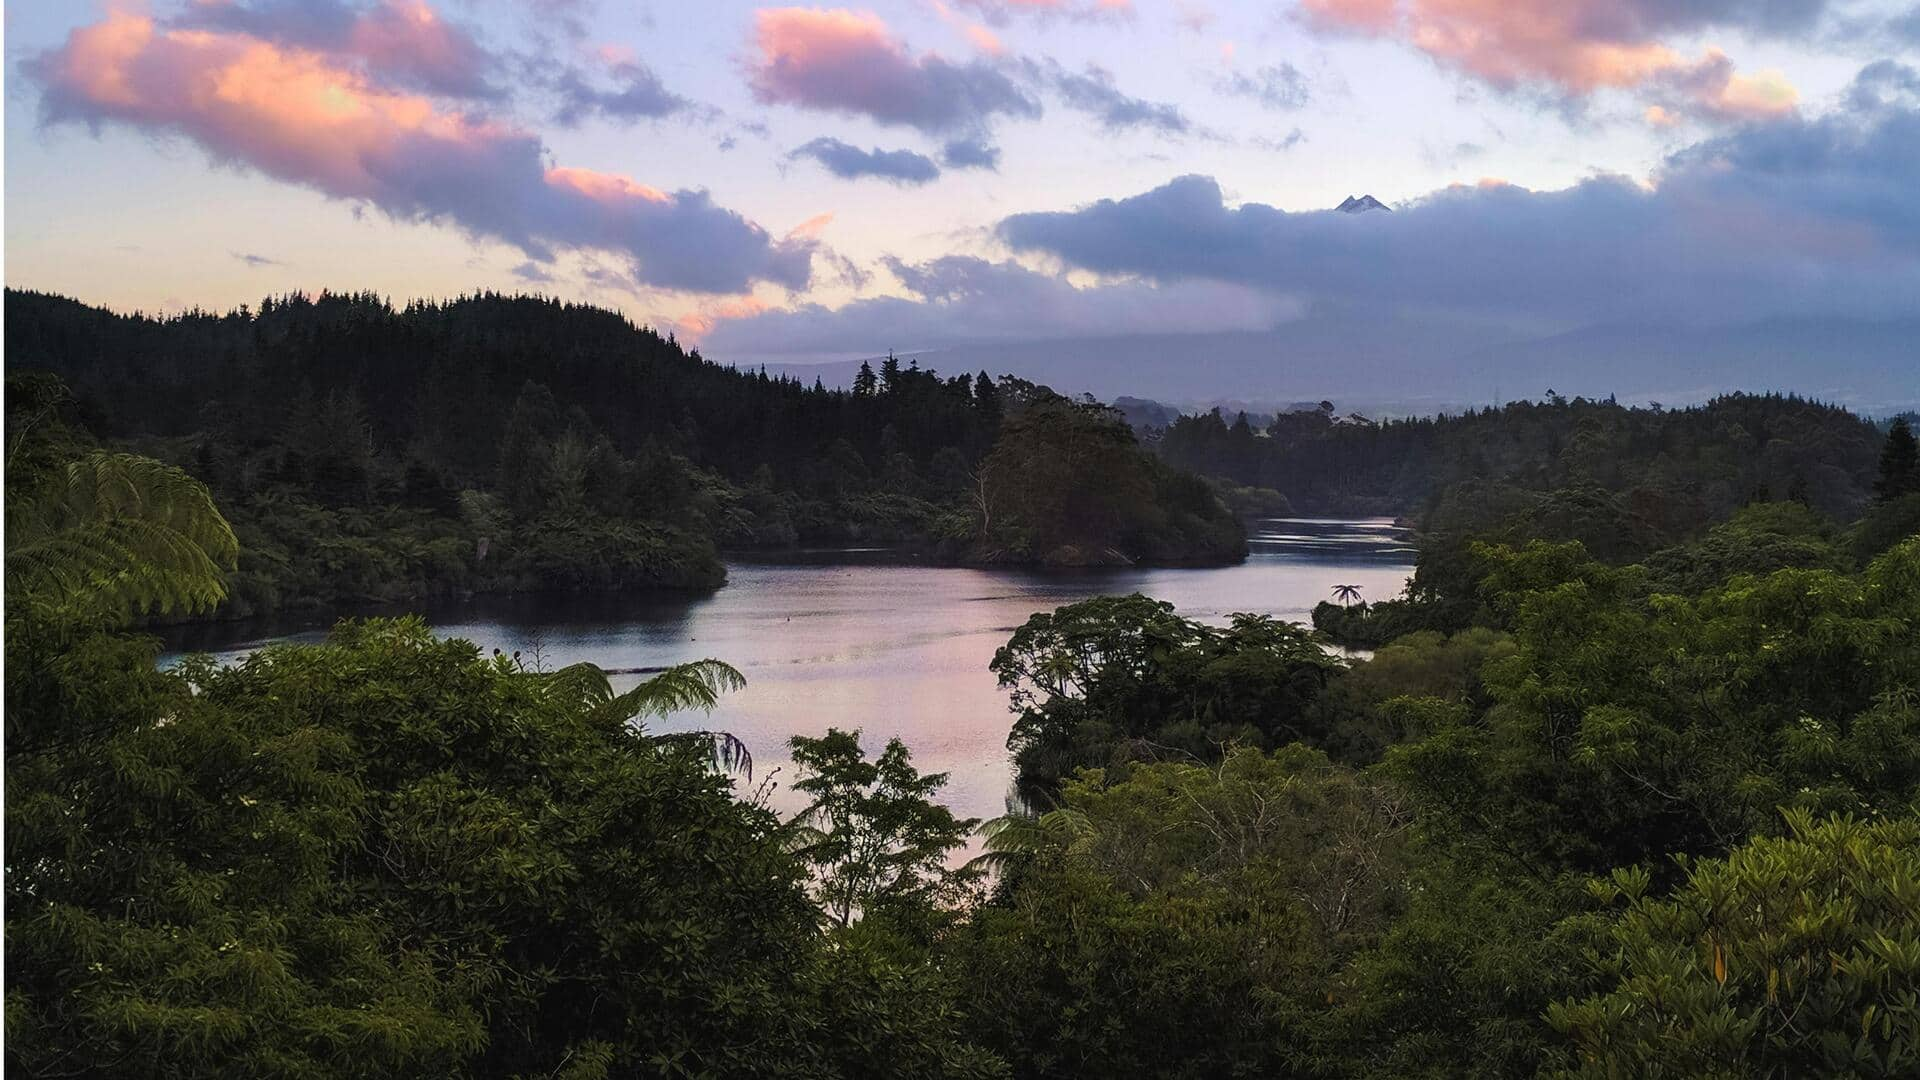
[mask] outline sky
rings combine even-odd
[[[1120,336],[1264,332],[1332,311],[1485,324],[1517,337],[1636,322],[1731,325],[1784,317],[1865,324],[1920,317],[1920,5],[1867,0],[909,0],[848,7],[652,0],[8,0],[5,11],[5,281],[54,292],[123,310],[225,309],[286,291],[373,290],[399,301],[484,290],[529,291],[612,306],[732,362],[835,359],[883,352]],[[1371,193],[1393,211],[1339,215],[1332,206]]]

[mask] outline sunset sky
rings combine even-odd
[[[1543,333],[1639,317],[1735,322],[1785,315],[1865,321],[1920,316],[1920,6],[1838,0],[1307,0],[910,0],[843,7],[771,7],[721,0],[157,0],[153,4],[10,0],[6,8],[6,282],[126,309],[229,307],[287,290],[371,289],[399,300],[482,289],[531,290],[608,305],[702,343],[716,359],[819,358],[994,340],[1269,328],[1334,301],[1495,319]],[[1396,212],[1337,216],[1329,207],[1369,192]]]

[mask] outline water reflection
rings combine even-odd
[[[1006,701],[986,666],[1013,629],[1034,613],[1093,596],[1138,592],[1171,602],[1183,615],[1218,623],[1243,610],[1299,621],[1338,584],[1357,584],[1368,599],[1397,594],[1411,568],[1412,552],[1392,522],[1277,519],[1255,523],[1245,564],[1217,569],[1113,570],[1049,573],[926,566],[866,550],[859,565],[823,561],[821,552],[800,563],[735,562],[725,589],[699,599],[615,596],[484,599],[424,611],[437,633],[538,657],[549,667],[587,660],[613,670],[622,688],[664,666],[709,656],[742,669],[749,686],[728,698],[712,717],[686,717],[659,723],[661,731],[713,726],[731,731],[749,745],[760,777],[778,768],[777,783],[791,775],[785,740],[794,733],[818,735],[831,726],[862,729],[871,750],[896,734],[909,744],[921,769],[952,774],[945,798],[958,814],[988,818],[1005,810],[1010,774],[1004,742],[1010,721]],[[269,640],[317,640],[326,634],[323,619],[300,625],[204,626],[174,635],[172,646],[236,657]],[[781,782],[773,802],[782,811],[798,809],[798,802]]]

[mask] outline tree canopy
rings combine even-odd
[[[7,290],[9,396],[37,402],[23,428],[45,418],[178,468],[207,485],[233,524],[239,550],[224,614],[530,590],[711,589],[725,580],[720,548],[890,543],[948,560],[1221,563],[1245,554],[1240,527],[1210,488],[1139,451],[1125,425],[1018,379],[946,375],[894,358],[848,391],[724,367],[610,311],[534,297],[485,294],[398,308],[371,294],[278,297],[219,316],[197,311],[163,319],[118,315],[54,296]],[[1106,452],[1057,458],[1055,449],[1104,441]]]

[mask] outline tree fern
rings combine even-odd
[[[1070,854],[1083,849],[1093,834],[1093,825],[1082,810],[1064,807],[1037,815],[1017,812],[988,820],[979,828],[984,840],[984,851],[967,865],[998,871],[1049,852]]]
[[[745,677],[736,669],[720,660],[706,659],[668,667],[625,692],[616,695],[606,671],[591,663],[576,663],[553,672],[531,673],[542,681],[547,693],[586,709],[591,716],[607,724],[628,724],[646,718],[697,709],[708,712],[718,704],[721,694],[745,687]],[[715,767],[752,776],[752,756],[744,743],[730,733],[703,730],[653,736],[664,741],[697,742],[708,744]]]
[[[43,606],[54,612],[122,621],[149,611],[206,611],[226,596],[225,573],[234,567],[239,545],[205,486],[177,468],[133,454],[96,452],[71,463],[8,499],[5,583],[12,602]]]

